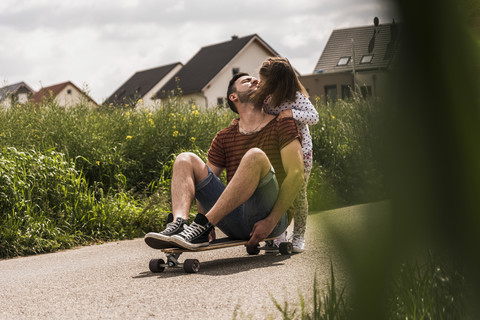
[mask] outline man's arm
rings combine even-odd
[[[292,204],[302,185],[304,178],[304,173],[303,158],[300,141],[297,138],[281,150],[281,157],[286,176],[280,188],[277,200],[269,216],[266,218],[257,222],[253,229],[251,237],[247,245],[252,246],[256,245],[270,234],[279,220]]]
[[[220,177],[221,174],[225,168],[222,168],[214,165],[209,161],[207,161],[207,164],[208,166],[212,171],[215,175],[215,176]]]

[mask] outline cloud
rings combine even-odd
[[[2,37],[0,44],[0,80],[6,79],[11,83],[24,80],[38,91],[40,84],[47,85],[70,80],[80,86],[87,83],[95,100],[101,102],[106,98],[135,72],[179,61],[185,64],[201,47],[229,40],[232,34],[243,36],[255,33],[261,37],[280,54],[289,58],[297,70],[304,74],[312,72],[332,30],[339,28],[363,25],[373,23],[373,16],[387,17],[391,20],[387,6],[377,0],[358,1],[354,0],[319,1],[305,0],[279,0],[272,2],[253,0],[234,2],[218,0],[101,0],[1,0],[0,5],[0,33]]]

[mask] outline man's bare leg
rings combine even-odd
[[[261,179],[267,175],[271,167],[271,163],[266,155],[261,149],[253,148],[248,151],[243,157],[235,174],[220,197],[212,208],[206,215],[210,223],[214,225],[218,224],[219,221],[237,207],[248,200],[255,191]]]
[[[178,216],[184,219],[188,219],[189,211],[195,195],[195,185],[208,176],[208,170],[206,164],[196,155],[192,153],[183,153],[178,155],[174,164],[171,185],[172,213],[175,220]]]

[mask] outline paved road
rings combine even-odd
[[[162,274],[153,274],[147,269],[150,258],[162,257],[162,253],[146,246],[142,239],[123,241],[79,248],[62,252],[0,261],[0,319],[221,319],[244,318],[264,319],[272,314],[276,319],[280,315],[276,310],[271,297],[282,303],[288,300],[290,305],[299,302],[299,291],[307,300],[311,299],[315,273],[320,284],[325,285],[329,279],[330,263],[332,258],[337,278],[342,281],[342,268],[336,257],[334,246],[327,236],[326,226],[336,225],[337,229],[350,233],[358,228],[365,216],[371,215],[368,209],[374,206],[379,217],[389,213],[385,203],[364,205],[310,214],[308,221],[306,252],[292,256],[270,255],[248,256],[243,246],[199,253],[186,253],[180,258],[189,257],[199,259],[201,264],[200,272],[196,274],[185,274],[182,269],[168,269]]]

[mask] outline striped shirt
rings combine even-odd
[[[227,184],[231,180],[237,169],[244,154],[250,149],[256,147],[264,151],[273,166],[280,187],[286,175],[284,170],[280,152],[283,148],[296,139],[301,142],[302,139],[297,127],[295,120],[292,118],[284,118],[278,121],[275,117],[263,128],[259,131],[250,135],[242,134],[239,130],[239,122],[235,121],[228,127],[218,132],[213,141],[208,152],[208,160],[214,165],[221,168],[225,168],[227,172]]]

